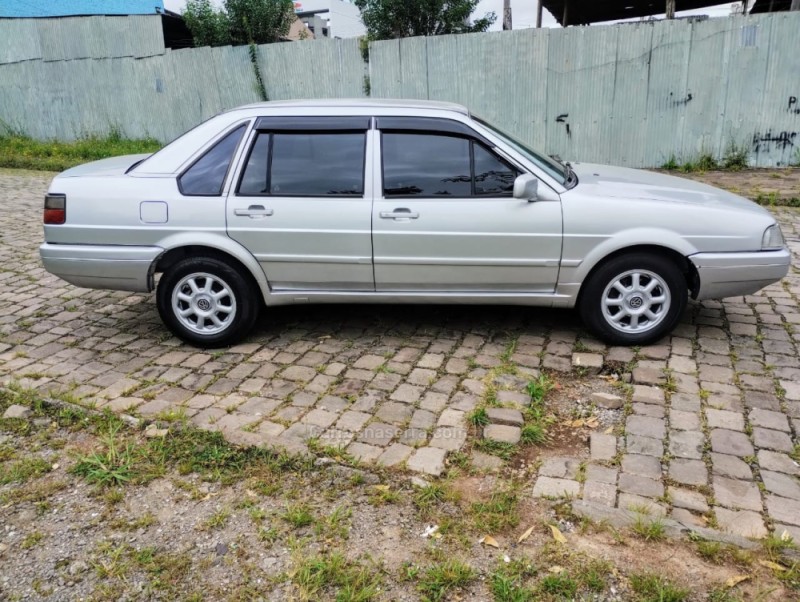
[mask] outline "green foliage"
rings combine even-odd
[[[195,46],[209,46],[261,44],[278,42],[288,34],[294,19],[294,3],[290,0],[225,0],[222,9],[216,9],[210,0],[188,0],[183,16],[188,27],[192,34]]]
[[[468,420],[473,426],[480,427],[489,424],[489,419],[488,414],[485,408],[479,407],[472,411],[468,416]]]
[[[423,600],[434,601],[444,600],[451,590],[463,587],[475,579],[476,574],[472,567],[456,559],[451,559],[442,563],[431,566],[426,569],[421,577],[418,590],[423,594]]]
[[[61,171],[80,164],[109,157],[132,154],[154,153],[162,146],[157,140],[151,139],[131,140],[122,138],[121,134],[115,132],[105,137],[88,137],[72,142],[44,141],[34,140],[26,136],[17,134],[0,135],[0,167],[53,171]]]
[[[632,590],[639,596],[636,599],[642,602],[683,602],[688,599],[689,593],[687,589],[681,588],[675,585],[658,575],[652,574],[638,574],[630,576],[630,582]]]
[[[732,142],[728,147],[722,161],[722,168],[733,171],[739,171],[748,167],[748,149],[744,146],[738,147]]]
[[[369,40],[380,40],[419,36],[426,36],[478,32],[486,31],[496,20],[496,15],[492,12],[470,23],[470,18],[480,0],[355,0],[355,4],[362,12],[362,20],[367,29]]]
[[[112,426],[102,439],[104,449],[92,453],[80,459],[71,472],[84,477],[90,482],[103,486],[110,486],[121,485],[131,480],[132,476],[132,466],[134,462],[132,445],[118,440],[118,434],[122,423]]]
[[[303,599],[314,600],[323,599],[334,599],[334,597],[321,595],[327,592],[336,591],[335,599],[343,601],[364,602],[376,599],[381,589],[382,579],[381,573],[370,566],[349,560],[340,552],[331,553],[302,558],[296,562],[296,567],[291,574],[292,580],[301,592]]]

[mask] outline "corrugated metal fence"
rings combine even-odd
[[[677,21],[405,39],[371,44],[369,67],[363,63],[357,40],[327,40],[259,46],[256,51],[259,73],[270,99],[364,96],[367,69],[372,96],[436,99],[459,102],[544,151],[570,159],[638,166],[658,166],[673,156],[680,161],[707,153],[721,159],[731,148],[747,151],[752,165],[784,165],[800,159],[800,12],[695,21]],[[0,21],[0,119],[13,128],[39,138],[70,138],[117,129],[129,137],[152,136],[166,141],[221,110],[260,99],[259,84],[247,47],[204,48],[175,51],[164,50],[159,17],[94,17],[73,19]],[[128,18],[133,25],[119,25]]]

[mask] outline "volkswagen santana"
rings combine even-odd
[[[641,345],[662,337],[676,325],[690,297],[698,300],[750,294],[788,274],[790,259],[779,226],[768,211],[739,196],[702,184],[662,174],[617,167],[555,161],[535,151],[458,105],[419,101],[327,100],[260,103],[225,112],[198,126],[151,156],[116,157],[72,168],[54,178],[44,202],[44,244],[39,248],[44,266],[50,272],[79,287],[148,292],[155,289],[159,314],[172,332],[188,342],[209,347],[231,344],[250,332],[262,307],[308,303],[455,303],[577,307],[588,329],[612,344]]]

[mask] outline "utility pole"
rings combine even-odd
[[[543,11],[542,0],[537,0],[537,11],[536,28],[541,28],[542,24],[542,17]]]
[[[675,19],[675,12],[676,0],[666,0],[666,19]]]
[[[503,17],[503,30],[512,30],[512,17],[511,0],[504,0]]]

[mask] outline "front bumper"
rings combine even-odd
[[[119,290],[137,292],[150,292],[153,288],[153,267],[155,259],[164,251],[161,247],[112,245],[87,245],[53,244],[46,243],[40,246],[40,254],[45,270],[76,286],[83,288]]]
[[[699,253],[688,257],[696,269],[699,277],[699,288],[696,296],[696,300],[713,299],[753,294],[768,285],[778,281],[787,275],[791,262],[791,253],[786,248],[775,251],[728,253]]]

